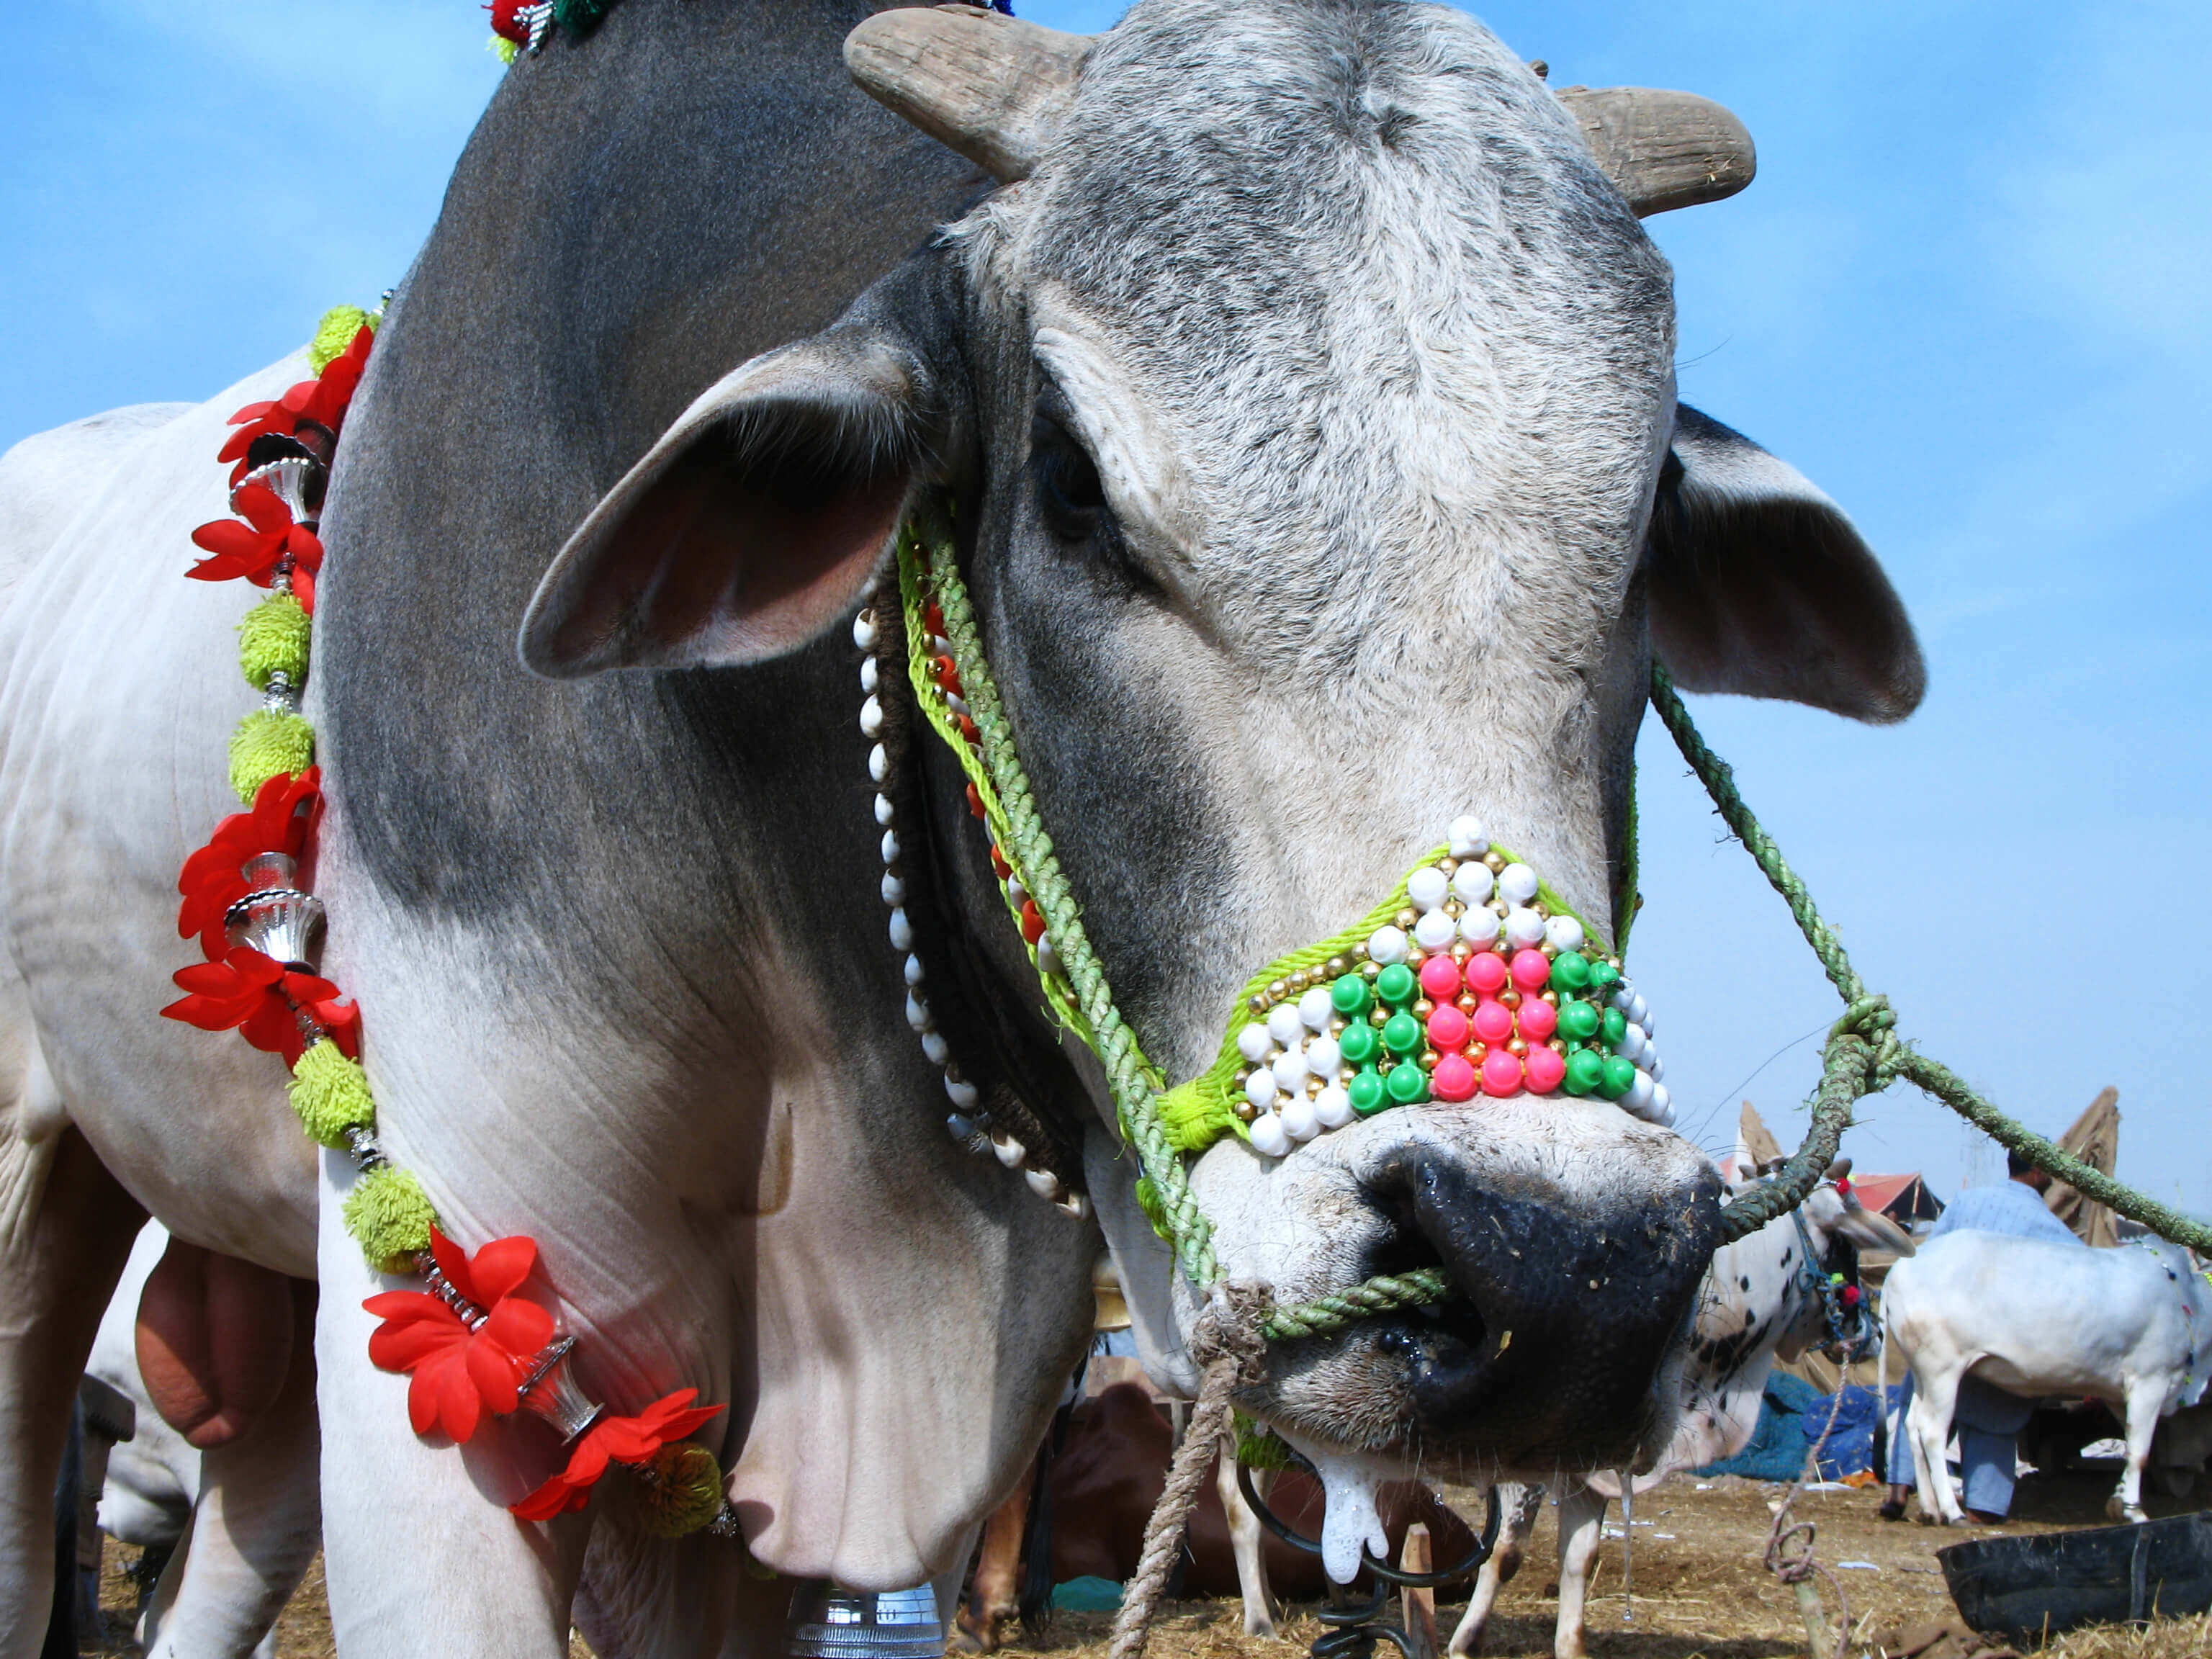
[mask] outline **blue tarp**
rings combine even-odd
[[[1770,1374],[1763,1395],[1759,1421],[1751,1441],[1734,1457],[1694,1471],[1700,1476],[1731,1474],[1759,1480],[1792,1481],[1802,1473],[1808,1448],[1820,1439],[1833,1411],[1836,1422],[1820,1453],[1817,1478],[1832,1480],[1872,1469],[1875,1431],[1878,1419],[1877,1397],[1874,1390],[1855,1385],[1844,1389],[1841,1403],[1799,1378],[1779,1371]],[[1888,1407],[1893,1410],[1899,1390],[1895,1384],[1888,1389]]]
[[[1854,1385],[1843,1389],[1840,1404],[1833,1395],[1819,1397],[1800,1419],[1808,1444],[1820,1440],[1832,1409],[1836,1413],[1834,1424],[1819,1453],[1818,1476],[1823,1480],[1837,1480],[1875,1469],[1875,1434],[1879,1419],[1895,1408],[1901,1385],[1890,1385],[1885,1405],[1872,1389]]]

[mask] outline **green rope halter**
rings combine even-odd
[[[925,607],[935,600],[977,741],[973,749],[927,694],[917,704],[963,763],[990,830],[1035,904],[1066,980],[1066,991],[1041,969],[1039,981],[1057,1018],[1094,1050],[1104,1067],[1124,1136],[1135,1148],[1142,1171],[1139,1195],[1193,1285],[1208,1291],[1225,1277],[1213,1250],[1212,1230],[1192,1191],[1182,1155],[1237,1127],[1233,1115],[1215,1103],[1231,1050],[1200,1078],[1171,1092],[1121,1015],[1026,777],[981,645],[978,625],[946,522],[933,511],[902,528],[896,556],[916,692],[928,689]],[[2103,1175],[2005,1116],[1947,1069],[1902,1044],[1887,998],[1868,993],[1838,938],[1735,787],[1731,770],[1704,744],[1662,666],[1654,662],[1650,700],[1727,823],[1784,898],[1846,1007],[1828,1036],[1805,1142],[1775,1176],[1722,1206],[1723,1241],[1741,1238],[1800,1204],[1831,1165],[1856,1099],[1906,1077],[1997,1139],[2094,1199],[2178,1242],[2212,1254],[2212,1231]],[[1443,1299],[1448,1288],[1441,1269],[1377,1277],[1292,1308],[1273,1307],[1261,1328],[1270,1340],[1334,1334],[1359,1320]],[[1291,967],[1324,959],[1363,933],[1358,927],[1273,963],[1245,989],[1247,996]],[[1370,929],[1403,902],[1403,884],[1361,927]]]

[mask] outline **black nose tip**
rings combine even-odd
[[[1375,1182],[1376,1194],[1399,1217],[1398,1255],[1425,1255],[1442,1266],[1452,1286],[1452,1299],[1388,1333],[1383,1347],[1403,1359],[1424,1437],[1471,1455],[1508,1449],[1516,1457],[1595,1468],[1626,1456],[1648,1423],[1652,1380],[1681,1327],[1718,1239],[1718,1176],[1708,1168],[1668,1185],[1626,1181],[1617,1195],[1600,1200],[1532,1180],[1510,1185],[1476,1176],[1435,1154],[1410,1153]]]

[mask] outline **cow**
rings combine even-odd
[[[629,1486],[545,1524],[504,1514],[559,1457],[538,1421],[495,1420],[458,1451],[410,1428],[405,1381],[368,1363],[373,1273],[343,1225],[357,1166],[298,1134],[272,1058],[153,1016],[173,995],[175,872],[222,812],[226,733],[256,702],[231,660],[237,588],[179,580],[193,527],[222,514],[228,416],[302,378],[295,356],[198,405],[125,413],[27,441],[0,463],[0,1456],[21,1475],[0,1516],[0,1585],[40,1595],[62,1407],[146,1211],[228,1286],[313,1277],[325,1554],[334,1627],[348,1655],[556,1656],[573,1621],[605,1655],[768,1651],[788,1595],[757,1570],[887,1589],[948,1569],[1024,1466],[1087,1334],[1085,1284],[1103,1227],[1152,1376],[1188,1393],[1202,1308],[1146,1216],[1100,1070],[1049,1018],[951,754],[920,740],[890,788],[911,950],[891,945],[853,628],[909,514],[946,508],[1033,793],[1121,1013],[1164,1078],[1198,1074],[1254,967],[1346,926],[1469,812],[1607,942],[1631,908],[1631,763],[1655,654],[1686,689],[1785,698],[1878,722],[1916,707],[1925,672],[1904,606],[1844,512],[1792,468],[1674,397],[1672,275],[1637,218],[1747,177],[1747,141],[1686,142],[1665,95],[1598,99],[1587,127],[1523,61],[1462,13],[1395,0],[1144,0],[1095,40],[962,9],[866,12],[852,0],[621,0],[590,34],[518,59],[462,155],[433,233],[388,306],[329,478],[308,688],[325,793],[311,876],[331,921],[322,968],[359,1002],[380,1141],[463,1244],[531,1235],[582,1387],[620,1413],[688,1385],[726,1409],[703,1430],[741,1538],[651,1539]],[[1673,1432],[1654,1388],[1717,1237],[1718,1182],[1688,1141],[1603,1099],[1514,1095],[1378,1113],[1273,1159],[1231,1133],[1192,1165],[1222,1270],[1293,1304],[1388,1270],[1439,1268],[1448,1300],[1274,1348],[1242,1405],[1307,1446],[1346,1493],[1413,1461],[1451,1478],[1649,1461]],[[263,1340],[231,1412],[296,1415],[307,1327]],[[941,1048],[1027,1141],[985,1158],[946,1130]],[[936,1045],[916,1044],[908,975],[935,987]]]
[[[1688,1363],[1671,1381],[1678,1404],[1674,1437],[1656,1464],[1634,1477],[1638,1493],[1674,1473],[1731,1456],[1749,1442],[1756,1426],[1766,1379],[1775,1358],[1790,1358],[1830,1339],[1833,1308],[1826,1292],[1832,1271],[1856,1285],[1856,1249],[1875,1249],[1910,1256],[1914,1242],[1887,1217],[1865,1208],[1848,1182],[1850,1159],[1839,1159],[1796,1212],[1802,1224],[1787,1215],[1717,1252],[1699,1292],[1688,1343]],[[1564,1483],[1559,1499],[1559,1599],[1554,1650],[1559,1659],[1580,1659],[1584,1651],[1583,1597],[1607,1502],[1620,1496],[1619,1475],[1607,1471]],[[1455,1655],[1476,1654],[1498,1591],[1516,1572],[1544,1492],[1543,1483],[1502,1483],[1493,1497],[1502,1517],[1495,1547],[1477,1573],[1470,1603],[1449,1644]],[[1257,1553],[1260,1523],[1237,1491],[1232,1462],[1225,1465],[1219,1488],[1237,1547],[1246,1635],[1275,1634],[1268,1565]],[[1737,1168],[1750,1169],[1748,1158],[1740,1154]]]
[[[1886,1334],[1912,1372],[1914,1398],[1900,1429],[1910,1439],[1923,1520],[1952,1526],[1967,1523],[1944,1461],[1958,1386],[1966,1375],[2024,1398],[2066,1395],[2100,1399],[2115,1407],[2125,1423],[2125,1456],[2121,1479],[2106,1507],[2112,1520],[2140,1522],[2142,1474],[2161,1419],[2200,1400],[2212,1364],[2212,1294],[2185,1249],[2148,1237],[2109,1249],[2085,1250],[2037,1239],[1963,1231],[1929,1241],[1912,1260],[1893,1267],[1885,1285],[1882,1313]]]

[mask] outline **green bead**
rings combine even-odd
[[[1601,960],[1590,963],[1590,981],[1593,986],[1601,990],[1609,988],[1620,979],[1620,971],[1607,963]]]
[[[1564,1085],[1567,1092],[1575,1096],[1587,1096],[1598,1088],[1604,1078],[1604,1059],[1593,1051],[1583,1048],[1569,1055]]]
[[[1558,1030],[1570,1042],[1586,1042],[1596,1033],[1601,1024],[1598,1010],[1588,1001],[1562,1000],[1559,1006]]]
[[[1393,1055],[1402,1059],[1418,1052],[1422,1043],[1424,1034],[1421,1023],[1409,1012],[1401,1012],[1392,1016],[1383,1026],[1381,1035],[1382,1044]]]
[[[1362,1116],[1371,1116],[1385,1108],[1389,1103],[1383,1079],[1373,1069],[1360,1071],[1352,1079],[1347,1088],[1349,1098],[1356,1112]]]
[[[1407,1061],[1394,1067],[1383,1080],[1386,1092],[1395,1103],[1409,1105],[1425,1103],[1430,1097],[1426,1074],[1418,1064]]]
[[[1590,966],[1587,959],[1577,952],[1569,951],[1561,954],[1553,962],[1549,978],[1550,988],[1564,995],[1580,991],[1588,986],[1590,981]]]
[[[1368,1065],[1376,1058],[1381,1045],[1380,1035],[1371,1024],[1363,1021],[1348,1024],[1338,1039],[1342,1060],[1356,1067]]]
[[[1418,981],[1413,970],[1402,963],[1384,967],[1375,982],[1375,993],[1385,1005],[1394,1009],[1405,1007],[1416,999],[1419,989]]]
[[[1358,973],[1350,973],[1340,976],[1333,982],[1330,994],[1332,1006],[1337,1014],[1347,1019],[1352,1019],[1365,1013],[1371,1004],[1371,994],[1366,981]]]
[[[1623,1056],[1614,1055],[1605,1060],[1602,1066],[1603,1076],[1596,1091],[1607,1100],[1616,1100],[1626,1095],[1635,1083],[1636,1069],[1635,1066]]]
[[[1619,1009],[1607,1007],[1602,1013],[1601,1029],[1603,1042],[1609,1047],[1616,1047],[1624,1040],[1627,1024],[1625,1014]]]

